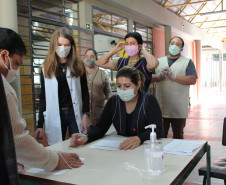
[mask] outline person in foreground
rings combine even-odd
[[[10,83],[14,81],[18,75],[18,70],[20,65],[22,65],[24,55],[26,54],[25,46],[20,36],[15,32],[9,29],[5,28],[0,28],[0,72],[2,76],[7,102],[11,121],[16,152],[17,162],[26,166],[40,168],[50,171],[57,169],[75,168],[79,167],[84,164],[79,160],[79,156],[74,153],[62,153],[60,152],[56,153],[47,149],[42,145],[37,142],[33,137],[29,135],[29,131],[25,130],[25,125],[22,118],[20,116],[18,109],[18,102],[17,98],[16,93],[12,87],[11,87]]]
[[[119,149],[123,150],[132,149],[136,148],[146,140],[150,140],[150,129],[146,130],[145,126],[152,124],[156,124],[156,128],[157,138],[162,138],[162,117],[160,108],[158,103],[156,99],[152,94],[148,93],[143,93],[142,91],[144,80],[143,74],[133,67],[126,66],[119,70],[116,76],[117,80],[117,94],[109,99],[106,105],[96,126],[92,127],[89,131],[87,136],[77,133],[72,135],[70,146],[75,146],[83,144],[103,137],[110,127],[112,122],[118,134],[124,136],[130,136],[125,141],[120,144]]]

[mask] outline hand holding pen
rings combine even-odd
[[[70,144],[71,148],[72,147],[79,145],[83,145],[84,144],[88,141],[88,137],[86,135],[78,133],[74,133],[76,134],[72,134]]]

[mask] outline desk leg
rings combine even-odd
[[[206,159],[207,167],[206,174],[207,180],[206,178],[207,184],[208,185],[210,185],[211,184],[210,179],[210,157],[211,159],[210,152],[210,145],[207,144],[207,154],[206,152],[207,156],[206,154]]]

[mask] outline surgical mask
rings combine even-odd
[[[171,45],[169,48],[169,53],[173,56],[175,56],[179,54],[180,52],[180,48],[179,47],[175,45]]]
[[[15,80],[18,75],[18,69],[16,70],[12,68],[12,65],[10,57],[8,57],[10,65],[10,69],[8,68],[6,64],[2,61],[3,64],[8,71],[8,75],[7,73],[6,80],[10,83],[11,83]]]
[[[87,64],[87,67],[92,68],[95,66],[96,59],[94,58],[85,58],[83,61],[86,66]]]
[[[139,51],[138,47],[140,46],[138,45],[132,45],[130,46],[125,46],[125,50],[128,56],[135,56]]]
[[[57,46],[56,48],[56,52],[58,56],[62,58],[66,58],[70,52],[71,48],[71,46]]]
[[[126,102],[131,100],[137,95],[134,93],[134,89],[136,88],[124,90],[119,90],[121,89],[117,88],[117,93],[121,99],[121,100]]]

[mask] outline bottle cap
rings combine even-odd
[[[152,124],[147,126],[146,125],[145,129],[151,128],[152,130],[150,133],[150,139],[151,141],[155,141],[157,139],[156,134],[154,130],[156,127],[156,125],[154,124]]]

